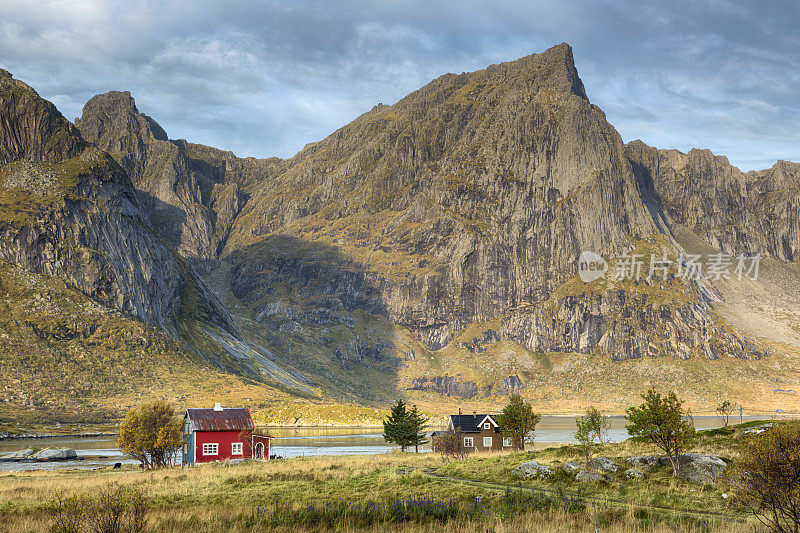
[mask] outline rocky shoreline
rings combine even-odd
[[[115,436],[119,433],[101,432],[92,432],[90,433],[58,434],[18,433],[20,434],[4,433],[0,433],[0,441],[11,439],[34,439],[57,438],[77,438],[106,437]]]
[[[0,463],[6,462],[27,463],[45,462],[66,461],[79,461],[84,459],[78,456],[76,450],[69,448],[48,448],[38,451],[28,448],[16,452],[6,456],[0,457]]]

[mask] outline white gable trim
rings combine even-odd
[[[482,429],[483,424],[488,420],[492,423],[494,427],[499,427],[499,426],[490,415],[486,415],[478,424],[478,429]]]

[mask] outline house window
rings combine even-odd
[[[465,437],[464,440],[464,447],[467,448],[472,448],[473,446],[473,438],[471,437]]]
[[[243,453],[243,443],[239,442],[235,442],[231,444],[232,448],[231,453],[233,455],[242,455]]]
[[[492,437],[483,437],[483,446],[486,448],[491,448],[492,446]]]
[[[513,446],[512,438],[510,437],[504,437],[503,440],[503,446],[505,447],[509,447]]]
[[[491,424],[488,422],[486,422],[483,427],[488,430],[489,429],[491,429]]]
[[[204,443],[202,448],[203,454],[204,455],[218,455],[218,443]]]

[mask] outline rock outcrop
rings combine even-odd
[[[629,479],[638,480],[645,478],[646,474],[640,470],[634,469],[628,469],[624,471],[624,476]]]
[[[523,479],[536,478],[546,478],[551,476],[555,473],[550,466],[542,465],[535,461],[530,461],[520,464],[511,471],[512,476]]]
[[[727,464],[721,459],[715,456],[692,453],[679,455],[679,466],[678,477],[695,484],[711,484],[717,482],[724,473],[727,468]]]
[[[34,460],[42,462],[74,460],[79,459],[75,449],[56,449],[52,448],[50,449],[45,449],[35,453],[30,457]]]
[[[445,395],[468,399],[477,395],[480,389],[474,381],[461,381],[455,376],[435,376],[433,377],[422,377],[414,379],[412,383],[411,390],[422,390],[434,392]]]
[[[600,483],[607,484],[613,482],[613,478],[610,475],[597,472],[591,472],[583,470],[578,471],[575,477],[575,481],[579,482],[588,483]]]
[[[657,468],[663,467],[670,464],[667,456],[636,456],[626,458],[626,463],[632,467],[639,470],[650,471]]]
[[[600,456],[592,459],[588,464],[589,468],[597,470],[602,472],[609,473],[613,474],[618,472],[623,469],[619,465],[609,458],[604,456]]]

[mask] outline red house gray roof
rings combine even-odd
[[[185,417],[190,425],[190,431],[230,431],[253,430],[255,426],[248,408],[223,408],[219,410],[212,408],[191,408],[186,411]]]

